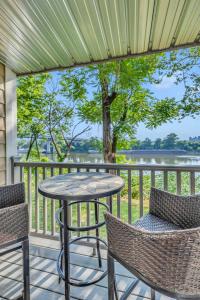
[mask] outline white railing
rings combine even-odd
[[[177,166],[161,165],[143,165],[121,164],[101,164],[79,163],[64,163],[26,162],[16,161],[12,158],[12,179],[13,183],[17,181],[14,170],[18,169],[20,180],[25,182],[27,199],[29,204],[30,228],[32,235],[36,235],[51,238],[58,238],[58,227],[55,221],[55,212],[59,205],[59,201],[52,201],[38,194],[38,183],[45,178],[50,176],[72,172],[93,171],[109,172],[111,171],[123,177],[125,181],[125,187],[122,192],[111,198],[101,200],[107,202],[111,207],[113,214],[130,223],[131,223],[148,211],[150,186],[153,186],[179,194],[192,194],[200,192],[200,166],[194,165]],[[80,204],[71,208],[71,223],[77,226],[84,225],[91,225],[94,221],[94,209],[91,204]],[[105,229],[101,229],[101,235],[105,235]],[[103,212],[100,211],[100,218],[103,218]]]

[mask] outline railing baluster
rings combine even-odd
[[[107,198],[106,196],[106,203],[108,206],[111,213],[112,213],[113,209],[112,200],[112,196],[108,196]],[[108,168],[106,168],[105,171],[105,173],[110,173],[111,170]]]
[[[98,220],[100,219],[100,207],[98,206],[97,210]],[[96,168],[95,171],[98,172],[99,172],[99,168]],[[98,198],[97,200],[99,200]],[[89,169],[88,170],[89,172]],[[93,171],[93,170],[92,169],[92,171]],[[89,204],[89,203],[88,202],[88,204]],[[89,207],[89,209],[90,209],[90,208]]]
[[[120,191],[117,195],[117,217],[120,218],[121,214],[121,195]],[[117,173],[117,175],[120,176],[120,171],[118,168]]]
[[[80,227],[81,223],[81,204],[78,203],[77,206],[77,227]],[[80,236],[80,232],[78,230],[77,234],[78,238]],[[77,168],[77,173],[81,172],[80,171],[80,168]]]
[[[131,223],[132,221],[132,179],[131,170],[128,170],[128,222]]]
[[[87,218],[87,226],[90,226],[90,206],[89,202],[87,203],[86,204]],[[86,170],[88,173],[90,171],[88,167]],[[90,234],[90,233],[88,230],[87,233],[88,237]]]
[[[140,203],[140,217],[144,216],[143,215],[143,170],[139,170],[139,187]]]
[[[176,180],[177,190],[177,194],[180,195],[181,193],[181,172],[180,171],[176,171]]]
[[[11,168],[11,184],[14,184],[15,182],[15,158],[13,157],[10,158]]]
[[[68,222],[69,226],[72,226],[72,208],[71,204],[68,208]],[[59,172],[60,175],[63,174],[63,168],[61,168],[60,167]],[[69,234],[70,238],[72,236],[72,232],[70,230]],[[71,173],[71,168],[66,169],[68,170],[68,173]],[[60,206],[62,206],[62,201],[60,201]],[[63,217],[63,214],[61,214],[61,217]]]
[[[55,202],[52,198],[51,200],[51,235],[54,236],[55,234]],[[51,167],[51,176],[54,176],[54,169],[55,168]]]
[[[168,191],[168,171],[164,171],[164,190],[167,191]]]
[[[71,225],[71,206],[69,206],[68,209],[68,221],[70,227]],[[63,173],[63,168],[61,167],[59,167],[59,175],[62,175]],[[62,206],[62,202],[63,201],[59,200],[59,205],[60,209]],[[60,217],[62,220],[62,214],[61,212]],[[69,232],[70,238],[71,236],[71,232]]]
[[[155,170],[151,170],[151,186],[154,187],[155,187]]]
[[[35,167],[35,230],[37,234],[39,230],[39,203],[38,188],[38,169],[39,168]]]
[[[32,170],[31,167],[28,167],[27,179],[28,183],[28,198],[29,214],[29,229],[31,232],[32,228],[32,178],[31,174]]]
[[[46,197],[43,197],[43,232],[46,236],[47,232],[47,216],[48,218],[47,213],[47,201]],[[42,174],[43,172],[43,181],[46,177],[46,169],[44,166],[42,170],[43,170]]]
[[[24,180],[24,167],[22,166],[20,166],[20,182],[23,182]]]
[[[195,194],[195,172],[190,172],[190,190],[191,194]]]

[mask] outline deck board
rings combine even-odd
[[[58,253],[58,249],[51,248],[35,245],[31,245],[30,252],[31,278],[31,300],[64,300],[63,289],[64,291],[64,285],[62,281],[59,285],[56,267],[56,260]],[[0,299],[14,299],[20,294],[22,277],[22,264],[21,253],[19,252],[10,253],[0,258]],[[71,275],[73,279],[86,280],[93,279],[103,271],[98,268],[97,256],[92,256],[92,251],[89,247],[74,245],[71,249]],[[71,287],[71,299],[88,300],[107,300],[107,277],[95,285],[82,288]],[[126,269],[116,262],[117,286],[119,294],[123,294],[129,284],[135,279]],[[150,289],[144,284],[140,282],[129,297],[128,300],[135,300],[150,299]],[[170,298],[156,294],[156,300],[169,300]],[[104,269],[106,266],[106,252],[102,250],[103,264]]]

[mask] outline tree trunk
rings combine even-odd
[[[116,163],[116,158],[117,144],[117,139],[118,141],[117,135],[113,134],[112,143],[112,163]]]
[[[31,139],[29,145],[28,151],[26,157],[26,161],[28,161],[32,148],[36,140],[36,136],[33,136],[32,134]]]
[[[109,94],[108,87],[108,83],[106,77],[105,77],[101,79],[102,99],[102,109],[103,129],[103,148],[104,162],[107,163],[111,163],[113,162],[112,155],[112,150],[111,131],[111,116],[110,111],[112,102],[114,101],[117,96],[117,94],[114,90],[110,96]]]
[[[107,96],[104,100],[103,98],[102,108],[103,124],[103,146],[104,162],[112,162],[112,153],[111,134],[111,125],[110,106],[109,99]]]
[[[63,159],[62,153],[61,152],[55,140],[52,132],[50,128],[49,127],[49,132],[51,139],[53,145],[57,154],[59,161],[62,161]]]
[[[40,161],[40,153],[38,144],[38,140],[36,138],[36,144],[37,154]]]
[[[118,139],[119,135],[119,131],[121,127],[126,120],[128,107],[128,103],[126,102],[124,102],[123,114],[122,115],[117,126],[114,129],[113,127],[112,144],[112,163],[116,163],[116,155]]]

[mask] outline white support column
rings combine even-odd
[[[5,67],[4,65],[0,63],[0,186],[6,184],[6,135],[5,130],[6,132],[5,125],[5,117],[6,119],[5,110]]]
[[[5,70],[5,110],[6,120],[5,124],[6,130],[6,184],[10,184],[11,182],[11,165],[10,158],[17,155],[17,108],[16,87],[16,74],[6,67]]]

